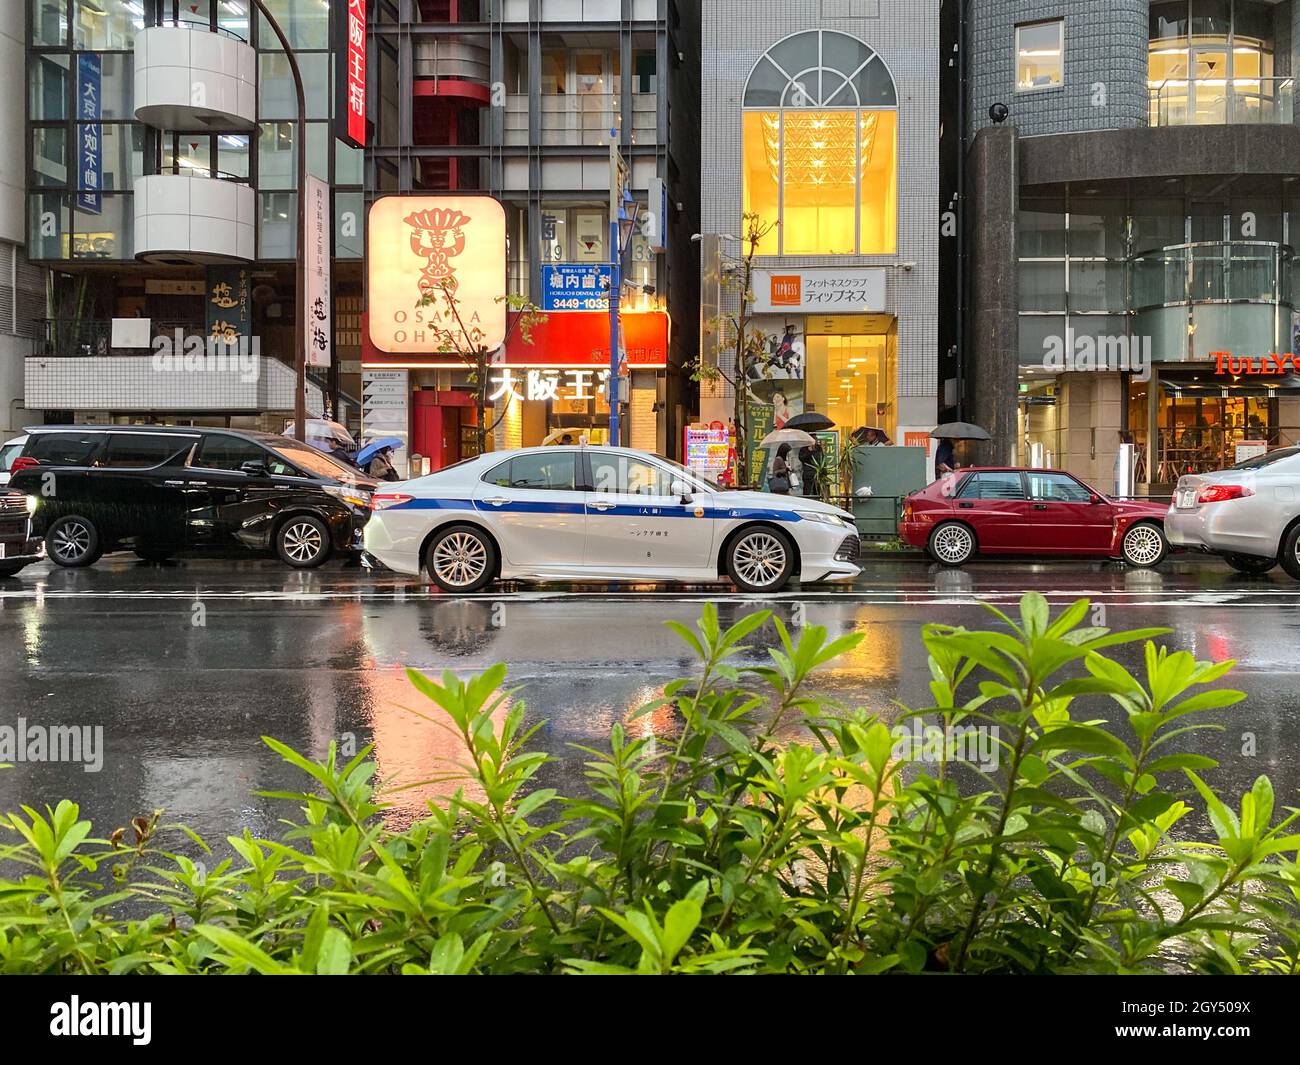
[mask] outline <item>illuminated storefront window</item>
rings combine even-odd
[[[897,100],[893,79],[880,57],[861,41],[844,34],[821,30],[799,33],[778,43],[761,58],[749,77],[744,96],[744,210],[758,215],[761,224],[775,224],[776,254],[809,255],[893,254],[897,245]]]

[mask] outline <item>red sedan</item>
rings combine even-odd
[[[1136,567],[1151,567],[1161,562],[1169,550],[1164,531],[1165,504],[1111,500],[1065,471],[1006,467],[962,469],[909,496],[905,502],[898,535],[908,544],[927,551],[938,563],[957,567],[982,553],[1051,556],[1089,556],[1118,558]]]

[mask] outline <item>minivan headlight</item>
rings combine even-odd
[[[371,508],[371,493],[352,486],[343,486],[327,485],[323,488],[327,493],[353,506],[364,508]]]

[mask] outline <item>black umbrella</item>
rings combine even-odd
[[[940,439],[988,441],[992,439],[990,434],[982,428],[971,423],[963,422],[952,422],[943,424],[935,428],[930,434],[932,438]]]
[[[786,422],[784,428],[802,430],[810,433],[834,428],[835,424],[831,419],[824,414],[816,412],[806,412],[794,416]]]

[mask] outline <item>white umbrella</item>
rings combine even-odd
[[[783,428],[770,433],[761,441],[759,446],[765,448],[779,445],[783,443],[789,443],[793,446],[812,446],[816,441],[811,434],[798,429]]]

